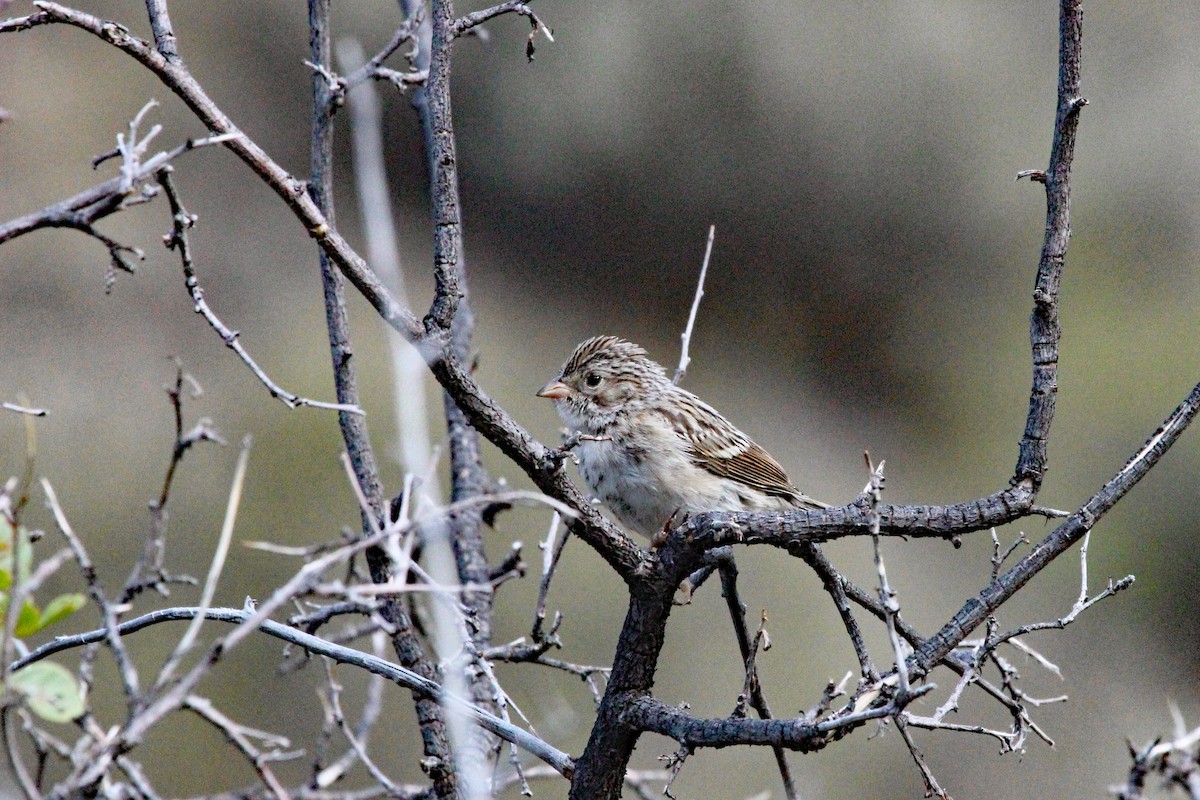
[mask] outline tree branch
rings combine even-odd
[[[476,723],[505,740],[513,743],[545,762],[567,778],[571,778],[573,766],[570,756],[554,748],[539,738],[457,698],[446,694],[439,684],[403,667],[355,649],[333,644],[320,638],[272,620],[262,620],[257,629],[268,635],[301,647],[308,651],[379,675],[421,696],[434,699],[442,705],[452,705],[464,712]],[[59,637],[43,645],[12,664],[10,670],[14,671],[55,653],[104,640],[110,631],[105,628],[74,635]],[[193,607],[176,607],[155,611],[126,621],[112,629],[116,635],[130,634],[147,627],[170,621],[191,620],[200,610]],[[246,625],[256,614],[250,609],[210,608],[203,613],[207,620]]]

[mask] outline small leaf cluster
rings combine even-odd
[[[7,687],[22,696],[32,711],[44,719],[55,722],[68,722],[83,714],[85,707],[82,687],[74,675],[63,666],[48,660],[29,665],[10,676]],[[10,602],[14,586],[21,587],[29,580],[34,562],[32,538],[23,526],[15,526],[0,518],[0,619],[8,620]],[[23,598],[10,634],[19,640],[29,637],[64,619],[80,609],[87,602],[83,594],[68,593],[56,596],[41,608],[30,594]]]

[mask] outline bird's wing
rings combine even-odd
[[[673,415],[671,420],[677,434],[687,443],[689,455],[694,464],[715,475],[733,480],[772,496],[785,499],[799,507],[822,508],[827,506],[804,495],[791,484],[783,468],[764,449],[735,427],[714,409],[690,394],[685,398],[690,414]]]

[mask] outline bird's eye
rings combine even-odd
[[[586,375],[584,379],[585,385],[590,388],[595,388],[599,386],[601,382],[601,376],[597,373],[592,372]]]

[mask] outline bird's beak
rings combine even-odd
[[[547,398],[557,400],[566,398],[569,394],[569,389],[565,384],[558,380],[550,381],[535,394],[539,397]]]

